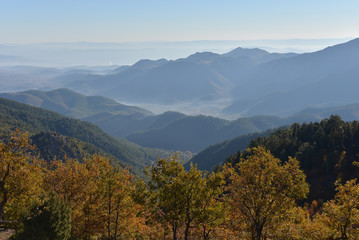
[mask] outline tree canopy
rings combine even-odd
[[[202,240],[217,239],[235,239],[268,240],[272,239],[309,240],[359,239],[359,187],[355,179],[345,180],[339,174],[335,186],[335,197],[323,204],[319,201],[303,202],[309,190],[305,174],[301,169],[299,161],[291,157],[283,161],[261,146],[251,148],[241,154],[238,161],[226,164],[223,168],[211,173],[200,171],[194,164],[186,171],[179,155],[174,154],[168,158],[160,158],[146,170],[146,180],[135,177],[127,168],[123,168],[111,159],[95,154],[82,159],[67,158],[43,162],[34,152],[35,148],[29,143],[28,134],[15,131],[8,140],[0,143],[0,193],[2,221],[2,227],[15,228],[18,233],[13,239],[75,239],[80,240],[97,239],[104,240],[127,239],[187,239]],[[358,165],[357,161],[353,161],[354,165]],[[341,160],[347,155],[342,154]]]
[[[309,186],[305,181],[305,175],[299,168],[299,164],[297,160],[290,158],[287,162],[282,165],[280,159],[274,158],[268,151],[261,147],[251,149],[251,153],[247,158],[243,158],[233,167],[227,164],[224,168],[224,172],[228,181],[227,191],[232,213],[237,213],[231,219],[235,228],[242,234],[247,232],[253,240],[259,240],[266,236],[271,229],[276,227],[277,222],[279,217],[285,215],[287,211],[295,206],[295,200],[299,200],[305,198],[309,190]]]

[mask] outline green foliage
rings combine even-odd
[[[94,145],[89,143],[86,143],[75,138],[61,135],[55,132],[49,132],[34,134],[31,138],[32,142],[36,147],[35,152],[39,153],[41,158],[48,160],[57,159],[73,158],[74,159],[82,159],[90,156],[94,154],[102,155],[106,155],[104,151],[102,151]]]
[[[310,192],[308,198],[310,202],[315,199],[321,199],[325,201],[334,197],[335,191],[334,184],[337,179],[344,181],[357,177],[359,173],[359,169],[352,166],[359,156],[359,121],[347,122],[342,121],[339,116],[332,116],[331,118],[325,119],[318,123],[302,124],[294,124],[287,128],[278,130],[266,137],[261,137],[252,141],[249,145],[250,148],[258,146],[263,146],[271,152],[276,157],[280,159],[284,162],[290,157],[296,158],[299,162],[307,177],[307,180],[310,185]],[[240,155],[230,159],[233,162],[239,162]],[[242,152],[244,157],[251,153],[247,152]]]
[[[45,199],[44,204],[36,204],[31,210],[31,214],[29,218],[24,221],[23,225],[23,229],[13,240],[66,240],[70,238],[71,226],[71,212],[70,207],[66,204],[64,200],[60,199],[55,193],[50,193],[49,199]]]

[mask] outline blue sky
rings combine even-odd
[[[330,38],[350,38],[359,37],[359,0],[353,0],[251,0],[126,0],[11,0],[0,0],[0,43],[74,42],[82,41],[97,42],[189,41],[200,40],[247,40],[270,39],[307,39]]]

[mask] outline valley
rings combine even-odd
[[[109,135],[121,141],[129,141],[144,147],[183,152],[186,157],[199,153],[193,160],[197,163],[205,160],[197,160],[207,149],[222,144],[235,146],[221,155],[226,157],[238,149],[243,150],[251,140],[272,129],[298,123],[315,122],[334,114],[338,114],[346,121],[356,120],[359,116],[359,100],[354,92],[358,75],[356,70],[359,47],[358,38],[348,42],[326,48],[317,52],[301,54],[289,53],[271,53],[258,48],[238,48],[223,54],[208,52],[195,53],[185,58],[174,60],[141,60],[131,66],[95,67],[48,68],[18,66],[14,67],[2,67],[3,81],[8,84],[3,85],[2,90],[14,90],[23,88],[27,85],[17,79],[23,78],[31,82],[33,90],[0,93],[1,97],[53,111],[68,117],[90,122],[98,126]],[[9,77],[16,78],[17,86],[10,85]],[[148,109],[131,104],[123,104],[119,102],[134,103],[148,106]],[[211,115],[206,114],[200,109],[211,109]],[[236,145],[230,142],[237,138],[242,140]],[[183,112],[176,111],[177,107],[188,110]],[[31,80],[42,75],[38,82]],[[223,157],[217,160],[217,164],[224,161]],[[212,169],[216,164],[212,164],[206,170]],[[194,114],[192,110],[197,108],[198,113]]]
[[[168,198],[173,202],[173,209],[179,211],[184,198],[190,198],[186,191],[198,191],[197,198],[191,199],[199,204],[194,211],[204,211],[207,215],[192,215],[197,222],[191,234],[195,235],[204,220],[219,235],[238,231],[227,224],[223,214],[234,214],[239,210],[229,204],[237,197],[231,194],[237,191],[234,181],[253,179],[262,171],[263,177],[269,176],[270,192],[280,189],[280,184],[285,184],[282,191],[294,191],[294,195],[277,198],[287,200],[288,208],[308,206],[307,212],[318,219],[324,215],[311,211],[319,205],[323,210],[328,206],[326,202],[337,196],[336,189],[347,187],[357,175],[358,141],[359,98],[356,92],[359,74],[359,38],[345,43],[329,47],[313,53],[271,53],[258,48],[249,49],[240,47],[223,54],[208,52],[195,53],[187,57],[174,60],[141,60],[132,65],[104,67],[79,66],[58,68],[54,67],[12,66],[0,67],[0,131],[2,159],[19,160],[19,175],[28,177],[27,181],[42,190],[54,189],[57,197],[66,195],[67,187],[81,189],[71,194],[79,199],[68,197],[69,201],[78,205],[72,209],[72,216],[79,221],[72,223],[71,235],[78,234],[84,239],[92,234],[105,235],[94,228],[97,217],[100,222],[113,217],[113,212],[105,213],[108,206],[112,208],[113,194],[119,194],[121,204],[130,204],[116,207],[117,214],[123,210],[130,211],[122,218],[133,221],[123,233],[130,239],[136,239],[130,233],[139,236],[160,237],[155,228],[166,229],[169,219],[162,219],[156,227],[140,222],[156,213],[156,204],[168,204]],[[94,223],[87,222],[91,228],[85,229],[79,222],[85,221],[82,216],[88,209],[78,207],[82,204],[94,208],[98,203],[102,206],[88,213]],[[86,180],[91,189],[80,187],[75,182]],[[282,236],[281,232],[269,227],[269,231],[276,236]],[[149,232],[136,230],[136,225],[149,228]],[[21,205],[18,198],[11,196],[17,207]],[[36,176],[24,174],[20,171],[33,171]],[[28,150],[18,152],[12,144]],[[180,228],[190,232],[190,223]],[[210,209],[201,205],[202,201],[208,201]],[[227,197],[222,202],[216,198],[223,194]],[[45,183],[41,186],[36,184],[36,177]],[[183,209],[181,219],[189,215]],[[346,185],[339,185],[338,181],[347,181]],[[37,146],[31,149],[26,141]],[[253,189],[261,188],[262,180]],[[276,198],[282,193],[278,192],[270,199]],[[211,220],[216,215],[219,223]],[[255,193],[252,201],[258,201]],[[225,193],[223,189],[229,189],[230,193]],[[264,166],[254,166],[259,162]]]

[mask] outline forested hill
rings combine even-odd
[[[101,96],[86,96],[65,88],[61,88],[49,91],[31,90],[22,92],[12,93],[0,93],[0,97],[16,101],[57,112],[66,116],[80,119],[106,112],[107,113],[126,115],[137,114],[143,116],[153,115],[147,110],[138,107],[123,105],[109,98]]]
[[[0,134],[1,138],[9,136],[11,132],[17,128],[21,131],[28,131],[31,136],[42,133],[54,132],[70,138],[65,139],[56,137],[61,142],[72,142],[65,149],[72,145],[75,148],[79,148],[94,153],[103,152],[111,155],[119,161],[123,165],[131,166],[136,172],[140,172],[144,167],[149,165],[160,156],[165,156],[167,152],[142,147],[123,139],[117,139],[110,136],[98,127],[90,123],[66,117],[54,112],[4,99],[0,98]],[[41,143],[47,142],[42,138],[47,136],[53,139],[46,138],[49,142],[53,141],[55,135],[42,135]],[[84,144],[78,145],[76,139],[80,140]],[[49,150],[44,151],[49,153]]]
[[[115,158],[111,155],[106,153],[102,150],[94,145],[87,142],[85,142],[73,137],[65,136],[55,132],[41,132],[31,136],[31,143],[36,146],[34,152],[39,154],[41,158],[45,159],[48,161],[54,159],[63,159],[67,158],[76,159],[80,159],[87,158],[94,154]],[[122,166],[123,164],[121,161],[120,163]]]
[[[274,156],[279,158],[283,161],[287,160],[289,156],[297,158],[300,162],[301,167],[304,171],[310,186],[309,200],[314,199],[319,199],[328,200],[334,196],[334,183],[338,178],[343,182],[349,179],[358,178],[359,174],[359,168],[352,165],[354,162],[359,160],[359,121],[347,122],[343,121],[339,116],[332,116],[328,119],[325,119],[318,123],[302,124],[294,124],[287,128],[278,130],[266,137],[260,137],[250,143],[248,147],[263,146],[270,151]],[[239,161],[239,153],[227,159],[227,162],[235,162]],[[246,155],[244,151],[241,156]]]

